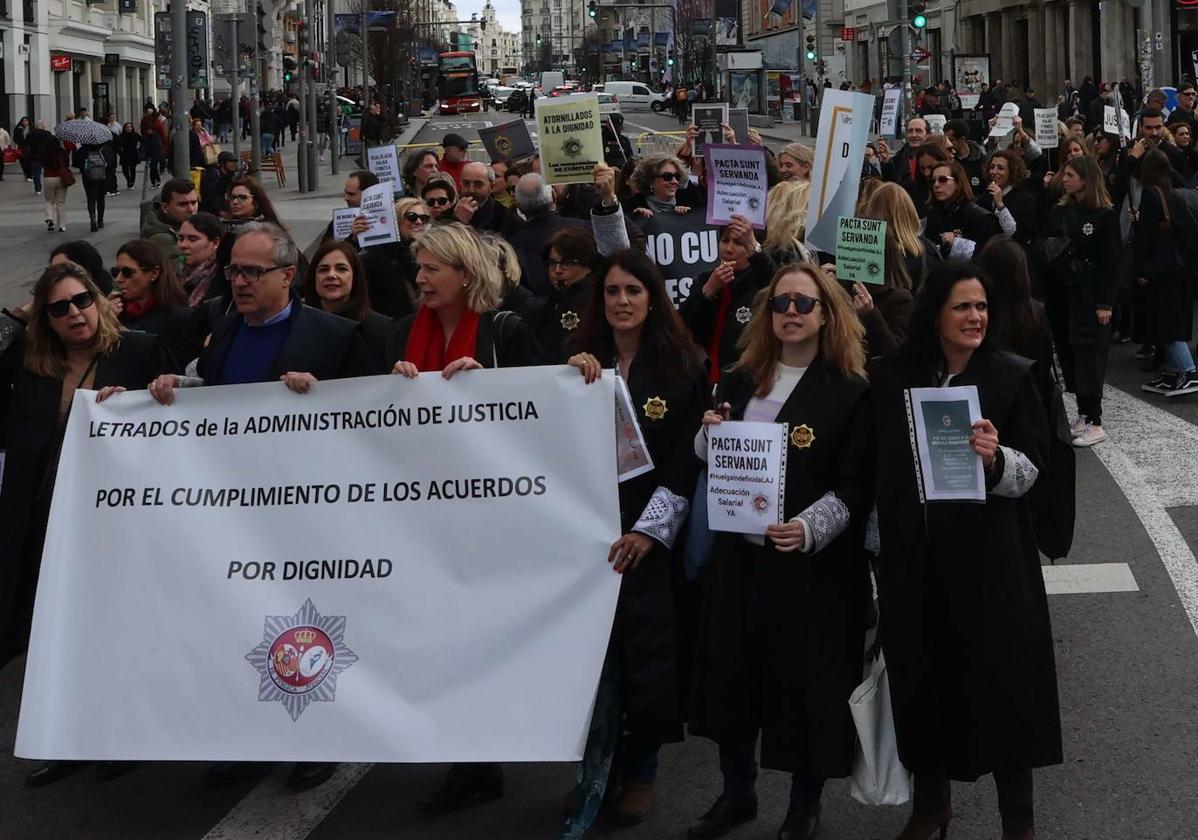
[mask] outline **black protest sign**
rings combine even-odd
[[[505,159],[518,160],[531,157],[537,152],[526,123],[521,119],[501,125],[479,128],[478,134],[492,162]]]
[[[684,215],[670,212],[655,213],[652,217],[640,220],[639,226],[646,236],[646,252],[658,267],[665,280],[666,290],[677,308],[688,297],[697,278],[706,272],[713,270],[719,263],[718,227],[706,223],[704,213],[696,209]]]

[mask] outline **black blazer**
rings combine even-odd
[[[290,332],[281,349],[269,368],[267,381],[277,379],[288,371],[309,372],[319,380],[340,379],[379,373],[378,364],[366,348],[356,322],[305,305],[293,295]],[[199,356],[198,373],[210,384],[221,385],[225,364],[237,332],[243,322],[243,317],[238,311],[225,316],[215,325],[208,343]]]
[[[190,325],[193,311],[185,305],[167,306],[159,304],[139,318],[128,318],[123,312],[120,321],[126,328],[160,336],[180,363],[183,367],[198,355],[200,345],[196,343]]]
[[[385,373],[388,369],[386,365],[386,347],[391,335],[395,328],[395,321],[377,312],[370,311],[359,324],[358,331],[369,353],[378,373]]]
[[[516,313],[491,311],[481,314],[474,357],[484,368],[534,366],[541,363],[540,349],[531,328]],[[411,315],[399,321],[392,333],[386,349],[387,371],[396,363],[406,359],[406,345],[416,315]]]
[[[723,322],[717,325],[723,290],[713,299],[704,295],[702,289],[712,272],[705,272],[696,279],[688,296],[679,307],[679,314],[691,332],[695,342],[710,355],[713,342],[718,342],[718,366],[722,368],[734,364],[740,357],[739,340],[751,317],[754,299],[760,290],[768,287],[776,268],[774,260],[764,250],[750,255],[748,267],[737,273],[727,289],[730,296]]]

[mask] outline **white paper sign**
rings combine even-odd
[[[333,228],[333,238],[340,241],[350,238],[353,220],[362,213],[359,208],[339,208],[333,210],[332,216]]]
[[[625,380],[613,368],[613,374],[616,385],[615,392],[615,425],[616,431],[617,473],[618,481],[623,482],[652,470],[654,466],[651,456],[647,448]]]
[[[894,87],[887,89],[884,93],[883,105],[879,125],[879,135],[886,137],[899,135],[898,116],[902,98],[902,88]]]
[[[761,146],[707,143],[704,148],[705,169],[708,181],[707,224],[725,225],[730,222],[734,213],[746,217],[755,229],[764,229],[768,187],[765,151]]]
[[[989,133],[988,137],[1005,137],[1013,132],[1014,128],[1013,121],[1018,114],[1019,110],[1017,104],[1012,102],[1006,102],[1002,107],[996,116],[994,124]]]
[[[391,243],[399,241],[397,221],[394,206],[394,200],[390,184],[383,182],[362,191],[359,211],[370,220],[370,227],[357,237],[361,247]]]
[[[380,182],[391,183],[393,194],[402,194],[402,184],[401,173],[396,146],[388,144],[367,148],[367,155],[368,170],[378,176]]]
[[[910,415],[914,422],[923,495],[927,501],[984,501],[986,496],[984,473],[980,456],[975,452],[969,442],[972,423],[982,418],[976,385],[954,387],[909,389]]]
[[[980,94],[971,94],[961,93],[957,95],[961,101],[963,110],[972,110],[977,108],[980,100]]]
[[[767,525],[781,523],[783,514],[786,459],[787,424],[741,421],[728,421],[708,427],[708,519],[710,530],[762,535]]]
[[[587,386],[574,368],[562,367],[474,371],[445,380],[439,373],[323,381],[301,396],[276,383],[181,389],[172,407],[157,406],[145,391],[124,393],[96,405],[94,391],[77,391],[66,434],[42,563],[16,745],[21,757],[64,759],[419,762],[571,761],[580,759],[621,582],[605,561],[620,529],[614,450],[612,377]]]
[[[947,120],[947,116],[940,114],[927,114],[924,118],[928,125],[929,133],[933,135],[942,135],[944,132],[944,127]]]
[[[1125,111],[1112,105],[1104,105],[1103,132],[1114,136],[1130,138],[1130,125]]]
[[[1053,107],[1044,109],[1034,109],[1035,123],[1035,138],[1037,145],[1044,149],[1058,148],[1059,138],[1057,128],[1057,112]]]

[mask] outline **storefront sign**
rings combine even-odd
[[[69,72],[72,68],[72,58],[68,55],[58,55],[52,54],[50,57],[50,66],[52,71],[59,72]]]

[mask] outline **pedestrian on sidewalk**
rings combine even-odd
[[[142,160],[146,161],[151,188],[157,188],[160,184],[160,168],[164,159],[168,140],[164,126],[155,108],[151,105],[145,109],[140,125],[140,131],[142,140],[140,153]]]
[[[87,200],[87,205],[91,231],[95,232],[104,226],[105,203],[107,191],[107,176],[110,160],[116,158],[110,142],[103,144],[91,144],[80,146],[73,155],[73,164],[78,169]]]
[[[19,160],[26,182],[32,182],[32,171],[29,157],[28,138],[32,128],[29,117],[22,117],[13,131],[13,138],[19,153]]]
[[[69,186],[75,179],[70,171],[68,154],[58,139],[47,133],[49,139],[42,144],[41,162],[43,175],[43,187],[47,232],[52,232],[56,229],[60,232],[66,232],[65,217],[65,204]]]
[[[137,171],[141,156],[140,151],[142,140],[131,122],[125,122],[122,133],[118,139],[118,154],[121,167],[128,189],[132,189],[135,184]]]
[[[15,147],[12,137],[6,129],[0,126],[0,181],[4,181],[4,170],[6,162],[5,157],[9,149]]]
[[[34,129],[29,133],[26,139],[26,147],[29,160],[35,195],[41,195],[43,191],[43,159],[47,145],[58,145],[58,140],[45,127],[45,120],[37,120],[34,125]]]

